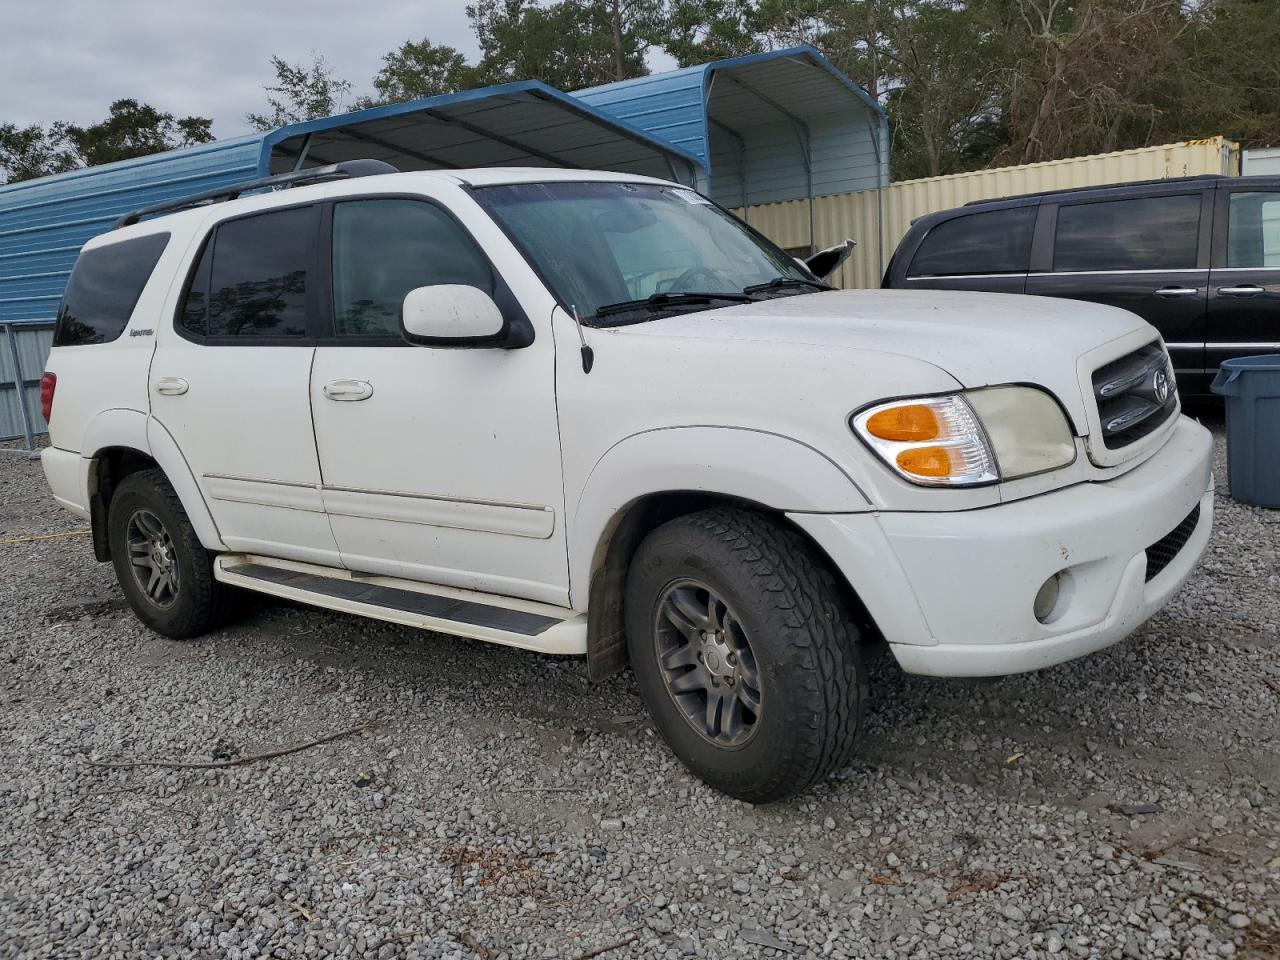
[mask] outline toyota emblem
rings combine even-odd
[[[1152,386],[1155,398],[1158,403],[1163,404],[1168,400],[1171,390],[1168,374],[1166,370],[1157,370],[1154,375]]]

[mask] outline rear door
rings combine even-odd
[[[903,258],[901,274],[890,283],[894,288],[971,290],[1004,293],[1023,293],[1037,214],[1037,205],[1024,203],[1016,206],[962,213],[932,225],[916,243],[908,244],[895,253],[891,270],[897,271],[899,257]]]
[[[151,414],[173,437],[195,475],[225,543],[234,550],[332,565],[340,561],[323,507],[309,396],[309,374],[315,350],[313,330],[318,292],[315,264],[319,241],[320,207],[313,204],[273,210],[223,221],[209,232],[183,289],[171,329],[161,328],[150,372]]]
[[[1212,189],[1193,184],[1154,188],[1144,193],[1116,197],[1100,191],[1044,203],[1041,230],[1046,242],[1038,253],[1025,287],[1028,294],[1079,299],[1116,306],[1134,312],[1155,326],[1164,337],[1183,389],[1202,393],[1206,385],[1204,339],[1208,278]]]
[[[1209,287],[1209,313],[1205,364],[1214,371],[1222,361],[1237,356],[1280,351],[1280,182],[1270,181],[1261,184],[1245,180],[1223,183],[1218,190],[1214,234],[1214,255]]]

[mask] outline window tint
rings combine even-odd
[[[1196,268],[1201,204],[1200,194],[1129,199],[1061,206],[1058,212],[1054,260],[1054,271],[1172,269]]]
[[[929,276],[963,274],[1016,273],[1028,270],[1032,237],[1037,208],[1032,205],[1016,208],[964,215],[941,223],[931,228],[908,269],[908,276]]]
[[[332,268],[335,333],[339,336],[398,336],[401,305],[406,294],[416,287],[440,284],[472,285],[492,294],[494,289],[492,268],[472,238],[447,213],[430,203],[405,199],[377,199],[339,203],[334,207]]]
[[[1229,203],[1228,249],[1227,266],[1233,268],[1280,267],[1280,192],[1232,192]]]
[[[108,342],[117,339],[124,330],[143,290],[169,240],[168,232],[110,244],[83,252],[75,263],[58,312],[53,346],[68,346]]]
[[[318,227],[319,208],[309,207],[266,213],[221,224],[206,246],[181,309],[179,323],[192,334],[214,338],[226,337],[252,339],[302,337],[306,336],[308,266],[311,249]]]

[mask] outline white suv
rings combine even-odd
[[[1155,330],[1130,312],[1080,302],[969,293],[827,290],[813,272],[698,194],[674,183],[611,173],[497,168],[367,176],[368,162],[272,180],[280,189],[233,199],[245,186],[138,217],[85,245],[64,297],[44,385],[52,441],[42,461],[56,499],[91,522],[97,558],[111,561],[136,615],[166,637],[194,637],[219,623],[231,587],[550,654],[585,655],[593,679],[631,666],[657,726],[675,753],[706,782],[741,799],[764,802],[796,791],[849,760],[867,700],[862,644],[883,638],[905,671],[941,676],[999,675],[1045,667],[1116,643],[1159,609],[1189,576],[1211,535],[1211,436],[1180,413],[1167,354]]]

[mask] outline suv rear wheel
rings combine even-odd
[[[156,632],[174,639],[186,639],[202,634],[218,624],[226,611],[228,588],[214,579],[210,554],[203,548],[174,490],[159,469],[131,473],[120,483],[110,501],[107,530],[113,564],[120,585],[136,615]]]
[[[796,793],[849,761],[859,733],[867,693],[854,616],[827,564],[800,535],[775,518],[746,511],[715,509],[676,519],[653,531],[638,549],[627,578],[626,613],[630,659],[655,724],[677,757],[696,775],[719,790],[748,802],[768,802]]]

